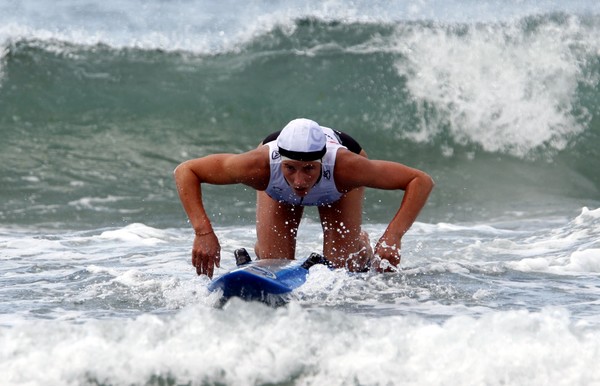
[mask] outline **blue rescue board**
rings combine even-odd
[[[258,301],[273,305],[285,303],[288,295],[295,289],[305,283],[310,266],[317,264],[327,264],[326,260],[319,254],[314,253],[304,262],[286,259],[265,259],[252,262],[245,249],[240,249],[235,252],[238,264],[237,268],[222,275],[211,282],[209,286],[210,291],[222,290],[224,301],[235,296],[250,301]]]

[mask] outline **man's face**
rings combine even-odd
[[[317,161],[306,162],[302,161],[289,160],[285,159],[281,164],[283,174],[285,179],[299,197],[303,197],[306,196],[318,180],[321,173],[321,163]]]

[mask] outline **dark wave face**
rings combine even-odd
[[[467,220],[521,216],[559,215],[587,205],[597,207],[600,196],[600,135],[598,82],[600,74],[598,30],[600,21],[595,15],[548,13],[496,20],[467,21],[426,19],[299,17],[275,19],[270,27],[243,33],[243,38],[226,43],[226,39],[190,43],[204,32],[150,35],[137,42],[107,30],[91,37],[72,26],[70,30],[45,34],[35,27],[0,30],[0,145],[1,223],[68,228],[111,226],[134,221],[157,226],[178,226],[185,222],[170,173],[180,161],[216,152],[242,152],[255,147],[264,136],[297,117],[309,117],[326,126],[346,131],[360,141],[371,158],[395,160],[428,171],[438,183],[423,217],[424,221]],[[242,187],[206,187],[208,211],[222,224],[253,223],[254,193]],[[386,222],[399,205],[401,193],[369,191],[364,209],[369,222]]]

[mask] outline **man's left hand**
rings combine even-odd
[[[393,239],[384,235],[378,241],[375,248],[375,256],[380,259],[378,266],[374,267],[377,271],[384,272],[396,272],[399,268],[401,257],[401,241]]]

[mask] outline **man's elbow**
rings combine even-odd
[[[176,180],[178,175],[181,171],[181,168],[183,164],[183,163],[175,167],[175,169],[173,171],[173,175]]]
[[[175,180],[177,180],[181,178],[189,168],[188,165],[188,161],[185,161],[181,163],[173,170],[173,175]]]
[[[430,191],[431,190],[435,187],[435,182],[431,176],[427,174],[426,175],[426,179],[430,187]]]
[[[433,189],[435,185],[435,182],[431,176],[424,172],[423,171],[420,177],[422,188],[426,193],[428,195]]]

